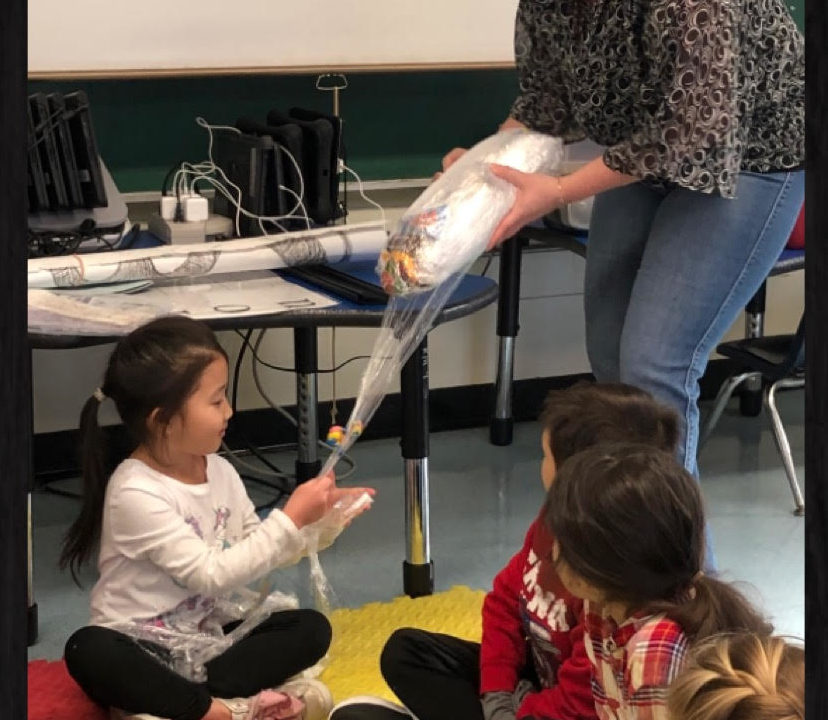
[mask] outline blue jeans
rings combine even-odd
[[[682,188],[658,189],[637,183],[600,194],[595,199],[589,233],[585,286],[586,340],[591,369],[599,382],[625,382],[642,388],[677,411],[681,420],[678,459],[698,478],[697,460],[699,379],[703,375],[711,352],[768,275],[792,230],[804,198],[804,171],[761,174],[744,172],[739,177],[736,198],[727,199]]]

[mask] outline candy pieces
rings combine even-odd
[[[341,445],[346,435],[346,429],[338,425],[334,425],[329,428],[326,439],[326,443],[332,447],[337,447]],[[363,430],[363,423],[358,420],[353,420],[348,427],[348,431],[354,440],[362,434]]]
[[[437,241],[448,216],[448,209],[444,205],[403,217],[396,231],[389,240],[387,248],[381,252],[377,269],[383,289],[390,295],[403,295],[428,289],[436,284],[434,277],[434,265],[442,263],[446,254],[451,258],[456,254],[450,243],[445,243],[445,249],[438,247]]]
[[[344,436],[344,427],[337,425],[333,425],[328,431],[325,443],[333,447],[340,445]]]

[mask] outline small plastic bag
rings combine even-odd
[[[404,295],[434,288],[465,267],[484,251],[495,228],[511,207],[515,197],[514,186],[492,174],[488,166],[492,163],[510,166],[523,172],[556,172],[563,157],[563,145],[560,139],[539,133],[516,129],[499,132],[475,145],[424,191],[406,212],[381,255],[377,269],[384,289],[391,295]]]
[[[30,288],[28,292],[28,333],[39,333],[48,335],[107,336],[119,336],[127,333],[169,311],[166,307],[149,305],[119,296],[102,296],[75,292],[70,294],[47,290]]]

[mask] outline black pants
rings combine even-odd
[[[200,720],[207,712],[214,697],[244,697],[253,695],[265,688],[278,686],[288,678],[315,664],[326,653],[331,641],[331,627],[324,616],[314,610],[291,610],[274,613],[226,651],[206,664],[207,680],[204,684],[187,680],[173,671],[129,636],[107,628],[92,626],[84,627],[73,634],[66,643],[65,658],[69,673],[92,699],[105,706],[116,707],[132,713],[147,713],[174,720]]]
[[[388,685],[404,705],[420,720],[484,720],[479,694],[480,684],[480,645],[451,636],[409,628],[394,631],[384,646],[380,662],[382,674]]]

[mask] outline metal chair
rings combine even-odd
[[[803,388],[804,382],[804,315],[795,334],[745,338],[720,344],[717,348],[718,353],[735,361],[743,367],[743,371],[731,377],[722,385],[700,438],[700,447],[706,442],[719,420],[727,403],[735,390],[748,381],[757,381],[764,385],[764,406],[770,419],[776,443],[794,499],[796,515],[804,515],[804,501],[797,477],[788,439],[776,405],[776,393],[781,390]]]

